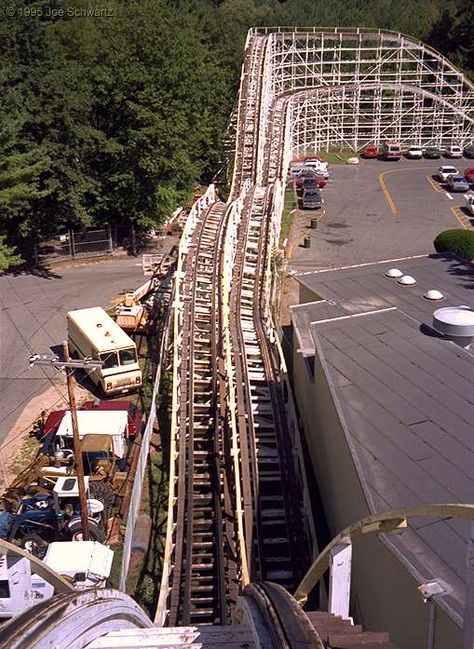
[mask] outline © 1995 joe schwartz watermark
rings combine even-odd
[[[82,17],[114,17],[114,8],[93,6],[85,7],[61,7],[61,8],[45,6],[41,7],[7,7],[4,14],[9,17],[19,16],[30,17]]]

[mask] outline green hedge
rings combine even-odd
[[[454,253],[460,257],[469,260],[469,261],[474,260],[474,230],[460,229],[452,229],[441,232],[434,241],[434,247],[437,252],[444,252],[448,251]]]

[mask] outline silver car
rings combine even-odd
[[[465,192],[469,191],[469,184],[464,176],[458,175],[454,175],[449,177],[448,183],[448,187],[451,192]]]

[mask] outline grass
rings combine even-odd
[[[282,246],[284,241],[288,238],[292,223],[293,219],[292,211],[297,208],[297,203],[295,195],[293,188],[288,188],[285,190],[284,207],[281,220],[280,239],[280,246]]]
[[[330,164],[345,164],[349,158],[358,156],[358,154],[351,150],[334,150],[330,151],[321,151],[316,153],[309,151],[302,153],[295,157],[300,159],[312,157],[320,157],[327,161]]]
[[[161,576],[166,530],[166,520],[168,500],[168,490],[167,469],[164,465],[163,454],[155,451],[149,457],[147,482],[142,505],[143,510],[151,517],[151,536],[149,548],[142,561],[136,565],[130,580],[136,584],[133,595],[137,602],[153,617],[157,601]]]
[[[346,164],[348,159],[352,157],[358,157],[356,153],[353,151],[344,150],[346,151],[337,151],[321,152],[319,155],[325,159],[329,164]]]

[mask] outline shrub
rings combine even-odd
[[[441,232],[434,241],[434,247],[437,252],[444,252],[448,251],[453,253],[464,259],[470,261],[474,259],[474,231],[465,229],[452,229]]]

